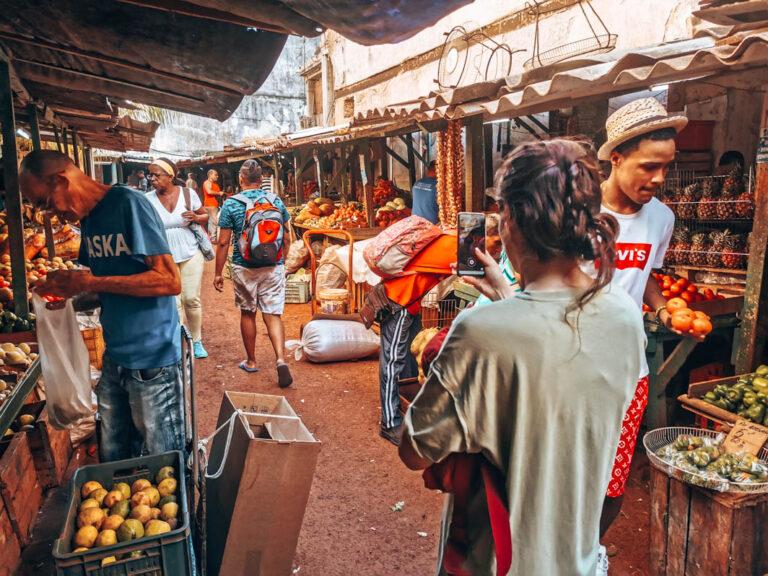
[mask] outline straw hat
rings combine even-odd
[[[600,148],[598,152],[599,160],[606,161],[610,160],[610,154],[619,145],[640,135],[666,128],[674,128],[679,134],[688,123],[688,119],[684,116],[669,116],[665,108],[654,98],[642,98],[634,101],[620,108],[609,117],[606,122],[607,141]]]

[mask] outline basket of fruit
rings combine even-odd
[[[758,456],[745,453],[726,453],[721,447],[726,435],[710,430],[686,427],[668,427],[650,431],[643,437],[643,444],[652,465],[676,479],[697,486],[722,492],[743,493],[768,493],[768,449],[762,448]]]
[[[150,574],[172,576],[189,573],[191,565],[189,540],[190,528],[181,452],[176,451],[162,454],[98,465],[86,466],[76,471],[72,480],[73,491],[63,531],[52,547],[57,576],[83,576],[97,574],[101,576]]]

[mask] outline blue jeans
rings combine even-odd
[[[182,389],[179,364],[174,364],[157,369],[138,370],[121,367],[111,360],[106,353],[103,360],[102,374],[96,389],[99,413],[101,421],[100,460],[106,462],[136,457],[146,454],[155,454],[175,450],[184,450],[184,425]]]

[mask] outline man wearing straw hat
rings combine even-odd
[[[611,174],[603,184],[602,211],[613,215],[619,222],[620,230],[616,243],[616,270],[612,281],[625,289],[635,301],[640,312],[644,303],[654,310],[661,322],[671,329],[670,317],[665,308],[666,301],[651,274],[653,269],[662,267],[674,226],[674,213],[657,198],[669,167],[674,160],[676,149],[675,138],[688,122],[686,116],[671,116],[655,98],[644,98],[629,103],[612,114],[606,122],[607,140],[598,151],[599,160],[611,163]],[[635,395],[628,409],[623,422],[620,441],[610,481],[601,524],[601,534],[605,532],[620,511],[641,421],[648,401],[648,366],[644,356]]]

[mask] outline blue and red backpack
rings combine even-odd
[[[283,245],[284,225],[282,211],[274,204],[278,197],[271,193],[268,193],[254,201],[243,194],[233,195],[232,199],[242,202],[246,208],[242,232],[238,241],[238,247],[241,255],[245,262],[256,267],[268,267],[277,265],[283,257]]]

